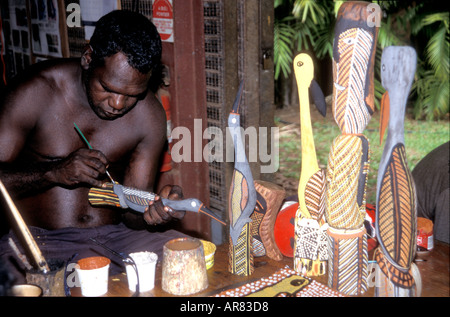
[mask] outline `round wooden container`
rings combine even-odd
[[[193,238],[180,238],[169,241],[165,244],[163,250],[162,277],[162,289],[170,294],[179,295],[187,295],[196,293],[201,291],[208,287],[208,283],[203,245],[200,240]]]

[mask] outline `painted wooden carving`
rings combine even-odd
[[[229,271],[234,274],[245,276],[251,275],[254,269],[253,262],[251,224],[251,219],[250,217],[256,206],[256,192],[253,177],[245,153],[245,149],[242,142],[242,137],[240,123],[240,104],[243,91],[243,82],[241,82],[238,93],[231,112],[228,118],[228,127],[233,140],[235,157],[234,168],[229,196],[230,237],[229,248]]]
[[[309,55],[302,53],[295,57],[293,65],[298,88],[300,111],[301,141],[302,156],[301,157],[301,171],[298,189],[299,207],[296,213],[294,239],[295,244],[294,251],[294,269],[298,272],[308,276],[313,276],[325,274],[326,269],[326,261],[327,257],[326,240],[325,201],[325,171],[319,168],[316,153],[311,122],[309,98],[309,91],[311,90],[315,103],[322,115],[325,115],[326,110],[326,106],[323,94],[317,84],[313,79],[314,73],[314,67],[312,59]]]
[[[342,134],[334,139],[329,155],[326,179],[326,196],[327,201],[326,212],[328,225],[329,275],[328,283],[330,287],[350,295],[364,293],[367,289],[368,260],[367,253],[367,239],[365,233],[364,224],[366,204],[365,200],[367,177],[369,166],[369,143],[366,137],[362,134],[368,123],[374,110],[374,84],[373,80],[377,33],[378,29],[373,24],[368,23],[371,12],[367,2],[348,1],[342,4],[338,12],[335,30],[335,37],[333,49],[333,101],[332,106],[334,118],[340,129]],[[352,261],[344,261],[351,257]]]
[[[282,187],[270,182],[259,180],[255,180],[254,182],[257,198],[255,209],[251,216],[252,222],[252,243],[253,255],[257,257],[266,255],[272,259],[279,261],[282,260],[283,256],[276,243],[274,233],[274,227],[277,216],[285,196],[285,191]]]
[[[92,206],[108,206],[122,208],[129,208],[140,213],[144,213],[150,202],[155,199],[156,194],[121,185],[117,183],[106,183],[104,187],[100,188],[93,187],[89,190],[88,197],[89,201]],[[171,200],[164,198],[160,198],[163,204],[175,210],[181,210],[202,213],[208,216],[226,226],[226,223],[217,215],[197,199],[193,198],[178,200]]]
[[[380,143],[385,129],[388,122],[388,134],[380,163],[377,181],[376,229],[379,246],[376,252],[376,259],[387,283],[381,285],[393,284],[393,292],[384,293],[385,287],[377,287],[377,294],[381,296],[385,295],[392,296],[414,296],[414,280],[411,267],[415,255],[417,218],[415,185],[406,160],[404,140],[404,119],[407,100],[415,74],[416,64],[416,51],[410,47],[398,47],[392,46],[384,49],[381,60],[381,78],[383,87],[387,90],[382,99],[382,109],[380,133]]]

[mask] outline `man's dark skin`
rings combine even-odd
[[[90,187],[99,186],[108,181],[105,174],[107,168],[115,180],[126,186],[153,191],[160,155],[166,139],[166,119],[163,107],[148,88],[151,73],[143,74],[129,65],[126,56],[120,52],[106,58],[103,66],[95,68],[86,87],[87,70],[91,61],[92,48],[87,47],[81,59],[51,61],[52,66],[44,69],[38,65],[7,97],[0,109],[0,177],[14,198],[23,217],[28,225],[49,229],[72,227],[84,228],[124,222],[132,227],[142,227],[142,215],[108,208],[99,208],[90,206],[87,196]],[[163,206],[159,199],[154,201],[146,211],[143,218],[150,226],[183,217],[184,212],[175,211]],[[167,186],[161,191],[160,196],[175,199],[182,195],[179,188]],[[75,122],[94,149],[89,150],[74,128]]]

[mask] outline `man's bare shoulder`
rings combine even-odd
[[[31,66],[15,77],[8,83],[7,95],[23,94],[29,92],[33,92],[36,98],[40,96],[35,93],[51,91],[54,93],[64,87],[69,83],[73,82],[78,74],[77,70],[79,67],[74,59],[56,59],[52,60],[49,60],[37,63]]]
[[[129,118],[142,127],[144,133],[152,132],[153,133],[166,133],[166,124],[167,120],[165,111],[162,105],[153,93],[149,92],[146,98],[140,101],[133,111],[133,118]]]

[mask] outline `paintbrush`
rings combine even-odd
[[[80,136],[84,141],[86,145],[87,145],[89,149],[93,149],[93,148],[82,132],[76,124],[74,121],[74,125],[76,130]],[[106,175],[108,176],[112,183],[116,183],[111,176],[108,170],[106,168]]]

